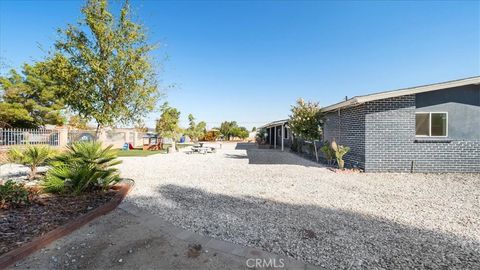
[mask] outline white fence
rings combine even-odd
[[[36,145],[40,144],[54,146],[65,146],[74,142],[81,141],[88,141],[95,140],[97,135],[95,130],[69,130],[65,128],[61,128],[57,129],[0,129],[0,148],[7,148],[15,146],[30,145]],[[130,143],[135,147],[141,147],[143,142],[143,136],[145,133],[130,129],[108,129],[99,132],[97,140],[106,145],[113,145],[114,148],[121,148],[126,143]]]
[[[59,140],[60,138],[58,130],[46,129],[0,129],[0,147],[6,147],[18,145],[31,145],[44,144],[52,146],[59,146],[60,142]]]

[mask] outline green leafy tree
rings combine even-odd
[[[231,136],[233,137],[237,137],[242,139],[246,139],[249,135],[249,134],[248,130],[244,127],[234,127],[230,132]]]
[[[318,103],[314,102],[306,102],[302,99],[299,99],[294,107],[293,105],[291,109],[291,114],[288,123],[294,135],[300,136],[304,139],[309,140],[316,140],[320,138],[321,134],[320,123],[321,123],[322,115],[320,107]]]
[[[148,132],[148,128],[143,121],[139,121],[141,122],[137,122],[134,126],[136,130],[136,131],[141,132]]]
[[[185,130],[185,134],[189,136],[193,141],[197,141],[199,138],[203,138],[206,133],[206,124],[203,120],[197,124],[196,124],[194,116],[190,113],[188,116],[189,123],[189,127]]]
[[[198,139],[199,138],[203,138],[205,135],[207,131],[207,123],[205,121],[201,121],[197,124],[197,128],[199,135]]]
[[[84,18],[78,25],[70,25],[65,29],[59,31],[60,37],[55,44],[57,50],[52,58],[54,62],[55,77],[68,91],[65,96],[65,100],[70,109],[78,113],[86,119],[94,119],[97,123],[97,130],[103,126],[121,123],[126,124],[136,122],[141,119],[149,112],[153,110],[159,95],[154,69],[149,54],[156,47],[147,43],[147,38],[144,27],[132,21],[128,1],[124,2],[117,19],[109,9],[107,0],[88,0],[82,11]]]
[[[230,140],[230,139],[232,136],[232,130],[237,127],[238,127],[238,125],[236,121],[226,121],[222,122],[219,129],[218,129],[220,133],[221,134],[223,135],[225,139]]]
[[[249,134],[248,130],[244,127],[239,127],[236,121],[224,121],[223,123],[222,121],[220,128],[218,129],[221,135],[222,134],[227,140],[231,140],[232,137],[238,137],[243,139],[248,138]]]
[[[51,75],[50,69],[51,61],[48,60],[43,62],[38,62],[33,65],[25,64],[22,69],[22,75],[13,69],[5,76],[0,76],[0,118],[3,126],[11,127],[34,128],[48,124],[57,125],[61,125],[66,121],[61,109],[64,109],[63,97],[64,89],[58,85]]]
[[[80,129],[88,129],[88,121],[80,116],[78,115],[74,115],[69,117],[68,124],[71,128],[72,127]]]
[[[157,120],[156,126],[156,130],[161,137],[170,138],[172,139],[172,146],[175,150],[175,142],[179,134],[180,130],[179,124],[180,120],[180,112],[175,108],[169,106],[166,101],[161,108],[161,114],[160,119]]]

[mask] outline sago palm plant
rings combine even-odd
[[[46,146],[27,146],[26,148],[22,149],[17,148],[13,148],[9,150],[7,155],[10,162],[15,163],[22,164],[30,168],[29,178],[30,180],[34,179],[37,175],[37,170],[38,166],[45,165],[50,159],[54,157],[55,153],[52,149]]]
[[[344,163],[343,156],[350,151],[350,148],[348,146],[338,145],[335,140],[334,138],[331,144],[331,148],[334,152],[337,163],[340,170],[343,170],[344,168]]]
[[[79,142],[67,147],[67,151],[55,158],[54,162],[52,162],[52,167],[47,173],[46,179],[43,184],[44,188],[47,192],[71,192],[78,194],[84,191],[98,187],[106,189],[120,180],[119,172],[114,166],[121,163],[111,146],[105,148],[98,142]]]

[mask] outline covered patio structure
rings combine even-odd
[[[261,127],[266,129],[267,135],[267,141],[274,149],[279,148],[284,152],[285,147],[290,147],[291,144],[292,134],[288,126],[288,119],[283,119],[285,120],[280,120],[271,122]]]

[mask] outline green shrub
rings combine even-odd
[[[330,146],[329,142],[327,140],[320,149],[321,152],[324,153],[325,159],[326,157],[327,163],[328,165],[332,165],[333,162],[335,158],[335,152]]]
[[[256,137],[256,142],[259,144],[266,144],[267,134],[267,130],[264,128],[259,128],[261,129],[257,130]]]
[[[47,173],[45,180],[42,184],[45,191],[57,193],[62,192],[77,194],[98,188],[107,189],[113,184],[117,183],[120,179],[119,172],[114,166],[121,163],[117,158],[116,151],[112,150],[112,145],[105,148],[98,142],[78,142],[68,147],[66,152],[56,158],[52,163],[52,167]]]
[[[22,164],[28,166],[30,169],[29,178],[30,180],[34,179],[37,175],[37,167],[45,164],[51,159],[55,156],[55,152],[50,148],[46,146],[28,146],[24,149],[14,148],[10,149],[7,154],[9,161],[13,163]]]
[[[50,170],[48,173],[47,171],[47,176],[43,182],[42,183],[42,187],[44,192],[51,193],[64,193],[65,191],[65,184],[63,180],[57,177],[48,176],[52,173],[51,172]],[[51,169],[56,169],[59,167],[54,167]]]
[[[11,180],[9,180],[2,185],[0,185],[0,208],[17,207],[23,205],[29,204],[29,193],[27,189],[21,184],[16,183]]]
[[[297,138],[293,138],[292,142],[290,147],[291,151],[295,152],[299,152],[299,142]]]

